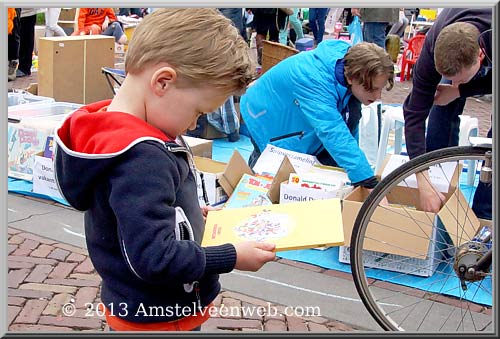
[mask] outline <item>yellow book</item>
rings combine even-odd
[[[207,218],[205,232],[203,237],[202,246],[213,246],[228,243],[235,244],[247,240],[251,240],[276,244],[276,252],[281,251],[320,247],[325,246],[339,246],[344,244],[344,239],[340,199],[339,198],[291,203],[218,210],[209,212]]]

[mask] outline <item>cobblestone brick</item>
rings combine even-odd
[[[82,263],[77,266],[74,270],[75,273],[90,273],[94,271],[94,268],[90,259],[88,258],[86,258]]]
[[[76,266],[78,264],[74,263],[61,262],[57,264],[57,265],[48,276],[49,278],[58,279],[63,279],[67,277],[73,270]]]
[[[210,318],[203,324],[202,328],[209,329],[232,329],[251,328],[262,329],[262,325],[260,321],[247,319],[214,318]]]
[[[60,332],[73,331],[73,329],[69,327],[54,326],[38,325],[16,324],[12,324],[14,325],[9,326],[9,331],[15,332],[19,331],[24,332]]]
[[[30,239],[38,242],[42,244],[51,245],[57,242],[54,240],[42,237],[39,236],[32,233],[31,233],[24,232],[19,235],[27,239]]]
[[[26,262],[37,264],[41,264],[54,265],[58,262],[57,261],[52,259],[40,258],[25,256],[9,255],[8,259],[13,261]]]
[[[19,306],[15,306],[9,305],[8,308],[8,317],[7,321],[8,321],[7,325],[10,325],[17,316],[21,310],[22,308]]]
[[[227,318],[241,318],[241,301],[231,298],[223,298],[221,303],[220,312],[221,310],[220,316]]]
[[[13,235],[23,232],[21,231],[11,227],[8,227],[8,233],[9,235]]]
[[[102,280],[102,279],[97,273],[89,274],[77,273],[74,273],[70,274],[69,278],[76,279],[84,280],[95,281],[100,283]]]
[[[14,235],[10,237],[8,241],[8,244],[12,244],[19,245],[23,243],[25,239],[24,238],[19,236],[20,235]]]
[[[44,282],[47,284],[59,285],[68,286],[75,286],[79,287],[90,286],[99,286],[99,282],[98,281],[90,280],[70,279],[48,279]]]
[[[26,302],[26,303],[19,314],[14,321],[16,323],[21,323],[36,324],[43,310],[46,306],[48,302],[47,300],[31,299]]]
[[[70,252],[64,249],[59,248],[55,248],[48,256],[48,258],[53,259],[55,259],[59,261],[64,261],[70,254]]]
[[[28,256],[32,251],[32,250],[28,248],[23,248],[19,247],[14,251],[13,250],[12,255],[17,256]]]
[[[58,316],[62,314],[62,306],[65,304],[70,302],[72,298],[73,298],[71,294],[65,293],[60,293],[62,294],[57,294],[50,300],[48,304],[42,312],[42,315],[47,315]]]
[[[85,308],[85,304],[88,303],[94,303],[95,300],[99,291],[99,289],[95,287],[83,287],[78,290],[78,291],[75,296],[75,306],[78,308]]]
[[[53,267],[50,265],[37,265],[31,272],[25,280],[25,282],[29,282],[40,283],[44,281],[52,270]]]
[[[27,284],[20,285],[19,288],[22,289],[35,290],[44,291],[48,291],[56,293],[68,293],[73,294],[76,292],[77,288],[73,286],[65,286],[53,285],[45,283],[44,284],[36,283],[25,283]]]
[[[16,250],[17,250],[18,246],[18,245],[13,244],[9,244],[8,247],[8,255],[9,255]]]
[[[17,288],[24,280],[30,273],[30,269],[22,268],[24,269],[11,270],[8,274],[8,287],[13,288]]]
[[[40,244],[39,242],[31,239],[25,239],[23,243],[19,245],[20,248],[25,249],[33,250],[37,248]]]
[[[308,328],[305,320],[300,318],[296,317],[287,316],[286,321],[288,331],[293,332],[307,332]]]
[[[26,299],[19,297],[13,297],[9,296],[8,299],[8,305],[22,306],[25,303]]]
[[[45,258],[50,254],[53,249],[54,251],[54,247],[46,244],[42,244],[35,249],[35,250],[30,253],[30,256],[34,257],[38,257]]]
[[[83,255],[88,256],[88,252],[86,249],[66,244],[59,243],[55,243],[57,244],[54,244],[54,247],[60,248],[66,250],[70,252],[77,253]]]
[[[52,297],[53,293],[49,291],[32,290],[28,289],[15,289],[9,288],[8,291],[8,296],[16,297],[29,298],[34,298],[38,299],[42,298],[49,299]]]
[[[16,269],[25,268],[30,269],[34,267],[35,265],[34,263],[17,261],[13,260],[12,259],[11,261],[9,256],[8,263],[8,269]]]
[[[98,318],[79,318],[75,317],[53,316],[41,316],[38,324],[45,325],[62,326],[69,327],[77,329],[97,329],[102,330],[102,321]]]
[[[345,332],[357,330],[352,326],[348,325],[347,324],[336,321],[331,321],[326,324],[330,329],[330,331],[334,330],[341,331],[345,331]]]
[[[312,322],[308,322],[309,331],[312,332],[330,332],[329,328],[325,325]]]
[[[66,259],[67,262],[81,262],[85,260],[86,258],[86,256],[78,253],[71,253]]]
[[[241,302],[246,302],[254,305],[267,307],[269,303],[267,301],[249,296],[234,292],[229,291],[225,291],[221,293],[223,298],[224,297],[225,297],[237,299],[243,301]]]
[[[264,331],[269,332],[286,332],[287,328],[285,321],[276,319],[271,319],[264,322]]]

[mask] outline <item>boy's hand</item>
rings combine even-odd
[[[431,183],[429,177],[428,171],[423,171],[416,174],[418,187],[419,197],[422,211],[438,213],[442,205],[445,200],[445,196],[435,188]]]
[[[274,244],[266,243],[261,243],[253,241],[246,241],[241,243],[234,245],[236,249],[237,255],[235,269],[246,271],[256,271],[260,269],[266,262],[273,261],[276,257],[274,252],[275,246]]]

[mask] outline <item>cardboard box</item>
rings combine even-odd
[[[446,200],[442,208],[437,214],[419,210],[418,194],[417,189],[397,186],[392,190],[388,202],[417,207],[413,209],[407,209],[403,210],[399,207],[388,206],[378,207],[372,217],[373,222],[377,225],[390,225],[386,227],[382,226],[377,227],[373,225],[368,227],[364,247],[367,251],[366,264],[378,268],[424,276],[429,276],[433,274],[439,263],[444,244],[442,240],[446,230],[455,246],[459,246],[468,239],[457,234],[456,220],[465,221],[464,234],[474,234],[479,225],[479,221],[474,214],[461,191],[455,187],[457,181],[453,181],[449,193],[445,194]],[[343,199],[342,216],[346,241],[350,241],[354,223],[364,201],[368,194],[367,190],[358,187]],[[339,252],[339,261],[349,263],[348,248],[341,248]],[[445,228],[441,230],[436,227],[436,216],[440,218]],[[458,174],[461,169],[457,169]],[[433,241],[429,240],[430,236]]]
[[[55,129],[60,123],[64,116],[51,116],[51,117],[24,119],[19,123],[8,123],[8,176],[29,181],[33,181],[35,155],[44,151],[48,136],[52,135]]]
[[[191,150],[194,156],[204,157],[207,158],[212,159],[212,154],[213,142],[214,141],[205,139],[186,136],[182,136],[182,137],[185,141]]]
[[[198,198],[200,206],[204,206],[208,204],[212,205],[216,205],[226,201],[228,197],[232,194],[244,173],[252,175],[254,174],[239,152],[235,150],[232,156],[227,164],[202,157],[194,156],[194,164],[197,170]]]
[[[62,199],[64,199],[61,194],[58,188],[55,177],[53,159],[51,158],[44,157],[42,152],[39,153],[34,156],[33,183],[33,193],[41,194]]]
[[[57,101],[63,101],[82,104],[86,104],[106,99],[111,99],[114,94],[101,71],[102,67],[114,67],[115,56],[114,49],[114,37],[99,35],[88,35],[84,36],[51,37],[40,38],[39,49],[38,95],[52,97]]]

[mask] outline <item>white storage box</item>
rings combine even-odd
[[[20,121],[27,118],[38,118],[54,116],[59,115],[64,115],[72,112],[83,105],[73,103],[61,102],[42,102],[40,103],[33,103],[22,105],[8,107],[8,118]]]
[[[28,92],[9,92],[8,95],[8,107],[28,104],[35,103],[51,103],[55,101],[53,98],[41,96],[34,95]]]

